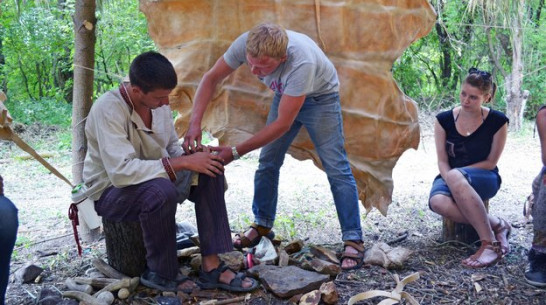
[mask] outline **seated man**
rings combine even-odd
[[[0,305],[4,305],[5,299],[5,295],[9,278],[10,260],[16,239],[18,224],[18,211],[14,204],[6,197],[4,196],[3,187],[3,180],[0,175]]]
[[[546,287],[546,106],[542,106],[537,113],[536,121],[541,147],[541,157],[543,166],[539,174],[533,182],[532,186],[534,198],[534,202],[532,210],[533,222],[533,228],[534,232],[532,246],[529,252],[528,257],[529,265],[525,273],[525,280],[532,285],[539,287]]]
[[[175,216],[177,204],[188,198],[195,202],[197,223],[201,242],[202,268],[200,275],[201,286],[206,289],[221,288],[232,291],[251,291],[259,285],[254,279],[248,278],[229,269],[219,260],[218,253],[228,252],[233,249],[224,198],[223,160],[207,147],[202,151],[185,156],[175,132],[168,96],[177,84],[177,76],[171,63],[161,53],[147,52],[136,57],[130,65],[129,83],[123,83],[119,88],[105,93],[94,103],[88,116],[85,129],[88,147],[83,173],[83,193],[94,202],[97,213],[110,221],[140,221],[146,252],[147,269],[141,277],[141,282],[146,286],[164,291],[190,291],[196,287],[195,283],[180,275],[176,252],[176,227]],[[198,184],[191,187],[192,175],[199,172]]]

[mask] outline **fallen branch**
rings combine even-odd
[[[76,283],[81,284],[85,284],[93,286],[93,287],[102,288],[114,282],[118,281],[117,279],[105,278],[94,278],[80,277],[77,277],[73,278]]]
[[[137,277],[133,277],[135,278],[125,278],[112,283],[106,286],[94,294],[93,296],[97,296],[101,293],[105,291],[110,291],[108,292],[116,291],[122,288],[128,288],[128,289],[133,286],[133,287],[138,285],[139,278]],[[137,283],[135,286],[135,282]]]
[[[93,288],[88,284],[77,284],[75,280],[71,278],[67,278],[65,281],[65,285],[69,288],[68,289],[75,291],[79,291],[83,292],[87,294],[91,294],[93,292]]]
[[[116,270],[109,265],[101,259],[97,258],[93,259],[92,263],[94,267],[100,271],[101,273],[110,278],[118,279],[129,278],[129,277]]]
[[[240,296],[242,297],[231,298],[233,299],[217,300],[215,299],[201,302],[200,305],[222,305],[234,303],[244,301],[246,297],[247,296]]]
[[[101,301],[90,295],[83,292],[77,291],[66,291],[62,293],[63,297],[76,299],[87,304],[88,305],[110,305],[105,302]]]

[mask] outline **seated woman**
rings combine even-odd
[[[461,87],[460,98],[461,105],[437,115],[435,125],[435,141],[440,174],[435,178],[429,198],[429,206],[435,212],[455,222],[469,224],[475,229],[481,241],[481,246],[476,253],[462,261],[463,266],[471,268],[483,268],[494,264],[510,251],[508,240],[512,228],[504,219],[488,214],[483,201],[495,196],[502,182],[496,166],[506,142],[508,119],[503,113],[483,106],[483,104],[491,101],[495,95],[496,85],[493,81],[490,73],[475,68],[471,68]]]

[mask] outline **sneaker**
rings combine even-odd
[[[526,269],[525,276],[526,281],[530,284],[539,287],[546,287],[546,254],[544,253],[537,252],[533,249],[529,250],[528,258],[529,264]]]

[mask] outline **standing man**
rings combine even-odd
[[[3,179],[0,175],[0,305],[4,305],[6,292],[9,278],[10,260],[16,239],[18,224],[18,211],[14,204],[8,198],[4,196],[3,185]]]
[[[104,94],[94,103],[87,119],[85,131],[87,138],[88,150],[84,163],[82,196],[94,200],[97,214],[113,222],[140,221],[146,253],[147,270],[140,277],[142,283],[146,286],[164,291],[190,291],[196,287],[195,283],[180,274],[176,251],[176,227],[175,216],[177,204],[188,198],[194,202],[202,256],[202,269],[199,277],[200,285],[206,289],[220,288],[232,291],[250,291],[258,286],[257,282],[227,268],[219,259],[217,254],[232,251],[232,244],[224,198],[223,160],[206,147],[201,151],[184,155],[174,128],[168,96],[178,83],[174,68],[167,58],[156,52],[146,52],[136,57],[131,64],[129,75],[130,82]],[[193,173],[199,173],[197,186],[192,183]]]
[[[532,246],[528,254],[528,266],[524,275],[527,282],[538,287],[546,287],[546,106],[542,106],[538,111],[536,118],[536,123],[541,145],[541,153],[542,167],[540,172],[533,182],[532,187],[534,198],[534,203],[532,207],[533,225],[533,239]]]
[[[261,24],[238,37],[226,52],[204,76],[197,89],[188,131],[184,139],[183,148],[188,153],[201,148],[201,120],[218,84],[240,66],[245,63],[249,66],[251,72],[275,92],[266,126],[249,139],[230,148],[221,148],[219,156],[223,158],[226,164],[249,152],[262,147],[259,162],[259,167],[255,175],[255,184],[253,206],[255,221],[245,233],[234,240],[234,247],[241,248],[257,245],[261,237],[269,234],[274,223],[277,204],[279,172],[287,151],[302,126],[306,128],[318,154],[329,181],[342,231],[344,250],[341,267],[346,270],[361,267],[363,260],[363,243],[356,183],[346,156],[339,93],[339,82],[335,67],[313,40],[301,33],[288,31],[276,24]]]

